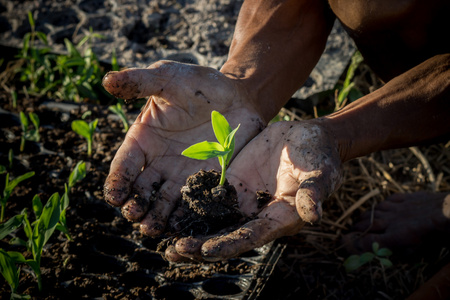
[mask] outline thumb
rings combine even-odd
[[[120,71],[112,71],[107,73],[102,80],[102,85],[109,93],[118,98],[132,100],[148,96],[157,95],[163,92],[166,85],[172,79],[176,72],[176,67],[177,63],[169,61],[159,61],[146,68],[133,68]]]
[[[309,223],[315,223],[319,222],[322,216],[322,203],[329,195],[328,189],[325,188],[320,177],[312,177],[303,181],[300,185],[297,191],[295,200],[296,204],[297,211],[302,220]]]

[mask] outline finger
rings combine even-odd
[[[126,203],[122,206],[122,213],[124,217],[131,221],[138,221],[142,219],[149,209],[150,203],[156,201],[158,197],[158,189],[160,180],[160,176],[151,168],[146,168],[138,176],[135,181],[131,192]]]
[[[203,243],[210,237],[195,237],[189,236],[191,237],[182,238],[176,242],[175,247],[176,252],[183,257],[198,261],[203,261],[201,250]]]
[[[134,68],[121,71],[113,71],[106,74],[103,79],[102,82],[103,87],[111,94],[118,98],[125,99],[135,99],[153,95],[157,95],[163,91],[165,86],[171,79],[174,73],[172,67],[167,67],[173,65],[172,63],[162,61],[156,63],[145,69],[139,68]]]
[[[152,207],[145,216],[141,222],[140,229],[142,233],[149,236],[154,237],[161,235],[164,231],[170,214],[173,210],[175,206],[177,199],[181,196],[177,185],[174,181],[169,180],[164,183],[159,190],[156,195],[155,200]]]
[[[310,223],[315,223],[319,222],[322,216],[322,204],[324,200],[326,200],[331,192],[329,186],[325,181],[324,177],[321,173],[313,172],[311,177],[303,180],[300,185],[296,193],[296,197],[295,201],[298,214],[299,214],[303,221]]]
[[[144,155],[138,144],[133,141],[128,134],[124,142],[119,149],[114,158],[111,164],[110,171],[104,185],[104,196],[106,201],[113,206],[122,206],[130,193],[133,184],[136,178],[140,173],[145,161]]]
[[[259,214],[259,219],[252,220],[240,228],[228,234],[215,237],[206,241],[201,248],[201,254],[204,260],[209,261],[217,261],[234,257],[258,247],[260,247],[282,236],[295,234],[302,228],[305,223],[301,221],[296,212],[295,208],[285,203],[274,201]]]
[[[190,262],[191,260],[190,258],[186,257],[183,256],[176,252],[175,245],[169,245],[166,249],[164,254],[166,259],[171,262],[177,263],[186,262]]]

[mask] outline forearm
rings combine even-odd
[[[248,94],[248,99],[267,122],[276,114],[292,95],[306,80],[323,52],[327,37],[331,29],[334,18],[330,16],[326,1],[292,0],[283,1],[273,0],[246,0],[241,9],[228,58],[221,70],[225,75],[236,80],[243,85]]]
[[[335,136],[339,145],[341,160],[345,161],[380,150],[397,148],[433,142],[450,137],[450,55],[441,55],[432,58],[403,74],[395,78],[378,90],[352,103],[336,113],[322,118],[318,121],[325,125]]]

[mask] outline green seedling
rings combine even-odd
[[[66,216],[66,212],[70,201],[69,196],[71,188],[75,185],[76,182],[80,181],[86,177],[86,166],[85,162],[81,161],[80,160],[72,171],[69,177],[68,183],[65,184],[65,192],[61,199],[61,211],[59,223],[57,226],[57,229],[64,233],[68,240],[72,240],[67,225]]]
[[[93,100],[97,100],[102,96],[108,97],[108,95],[101,86],[101,80],[105,73],[92,49],[93,40],[100,38],[105,38],[99,34],[93,33],[92,28],[90,30],[76,46],[65,38],[66,54],[53,54],[48,46],[47,36],[43,33],[36,30],[35,21],[30,11],[28,15],[31,31],[24,36],[22,49],[18,57],[21,67],[17,69],[21,81],[26,83],[27,93],[40,97],[45,95],[48,97],[79,102],[87,98]]]
[[[88,123],[86,121],[82,120],[76,120],[72,122],[71,126],[73,131],[75,132],[86,139],[87,143],[87,148],[88,148],[87,152],[88,156],[92,156],[92,150],[93,136],[98,123],[98,118],[93,121]]]
[[[17,290],[19,285],[20,273],[20,268],[17,269],[16,262],[20,260],[25,260],[21,253],[15,252],[7,252],[0,248],[0,271],[3,276],[10,286],[11,290],[11,294],[10,299],[31,299],[30,295],[23,295],[17,294]]]
[[[15,90],[11,90],[11,94],[12,104],[13,108],[16,108],[17,106],[17,96],[18,96],[16,91]]]
[[[2,239],[16,230],[22,225],[27,238],[27,242],[17,237],[11,239],[10,243],[14,245],[25,246],[30,253],[31,251],[33,259],[25,259],[23,255],[19,252],[13,251],[8,252],[8,254],[15,264],[20,263],[24,263],[30,266],[37,278],[39,290],[42,290],[42,280],[40,268],[41,258],[43,249],[57,227],[58,226],[61,212],[61,200],[57,192],[50,197],[45,206],[42,206],[39,196],[37,194],[33,199],[33,210],[37,219],[32,223],[30,223],[26,209],[6,222],[0,225],[0,238]],[[14,268],[10,265],[6,265],[1,268],[9,269],[8,274],[14,274]],[[12,286],[13,293],[16,288]]]
[[[353,92],[356,96],[351,97],[351,101],[357,100],[359,98],[363,96],[360,91],[355,89],[355,83],[351,81],[353,80],[355,71],[359,65],[364,59],[359,51],[356,51],[352,57],[350,65],[347,71],[346,77],[342,86],[339,91],[339,93],[336,89],[335,104],[335,112],[345,106],[350,93]]]
[[[13,149],[11,148],[8,153],[8,159],[9,165],[9,169],[12,169],[13,165],[14,155]]]
[[[123,132],[127,132],[129,128],[128,120],[127,119],[124,111],[120,103],[115,104],[117,105],[112,105],[108,107],[108,109],[117,115],[118,115],[122,122],[124,127]]]
[[[211,120],[214,133],[218,142],[212,142],[204,141],[193,145],[184,150],[181,154],[187,157],[200,160],[205,160],[211,158],[217,157],[222,169],[219,185],[223,186],[225,182],[226,167],[228,166],[233,154],[235,146],[235,135],[240,126],[240,124],[233,130],[224,116],[216,111],[212,111]]]
[[[28,172],[10,181],[9,178],[9,173],[6,174],[5,185],[2,196],[0,199],[1,207],[0,222],[4,222],[4,215],[6,204],[15,187],[21,182],[31,177],[36,173],[32,172]]]
[[[20,112],[20,118],[22,129],[22,134],[20,148],[20,152],[24,151],[25,143],[26,140],[30,141],[39,142],[40,138],[39,130],[40,122],[39,118],[36,114],[31,112],[28,114],[29,118],[28,120],[28,118],[25,114],[24,112]],[[30,124],[29,119],[30,119],[34,127],[34,129],[30,129]]]
[[[351,272],[358,269],[364,265],[374,260],[378,260],[383,267],[388,267],[392,266],[392,262],[387,258],[393,254],[389,249],[385,248],[379,248],[379,244],[375,241],[372,245],[372,252],[367,252],[360,255],[352,255],[345,260],[344,265],[347,272]]]

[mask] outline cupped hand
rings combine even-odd
[[[134,99],[150,96],[145,106],[128,132],[123,143],[112,161],[109,174],[104,185],[104,195],[107,202],[114,206],[121,207],[123,215],[130,221],[141,221],[141,231],[148,236],[158,236],[163,232],[168,218],[180,196],[180,189],[189,175],[201,169],[218,168],[218,163],[212,160],[198,161],[181,156],[181,152],[192,144],[206,140],[211,141],[215,140],[210,120],[212,110],[217,110],[225,116],[232,127],[236,127],[240,122],[241,126],[236,142],[236,153],[265,126],[259,115],[245,100],[246,92],[236,81],[211,68],[168,61],[160,61],[145,69],[130,69],[118,72],[110,72],[103,79],[104,88],[114,96],[124,99]]]
[[[299,122],[279,122],[268,127],[246,146],[239,154],[231,164],[227,173],[228,180],[236,187],[241,212],[252,219],[238,229],[208,237],[190,237],[180,239],[166,250],[166,256],[169,260],[180,261],[186,258],[200,260],[215,261],[230,258],[265,244],[280,237],[298,233],[306,222],[311,223],[317,222],[321,218],[322,210],[322,202],[339,187],[342,178],[341,163],[336,142],[318,120]],[[257,190],[267,191],[272,194],[272,199],[263,207],[259,207],[255,194]]]

